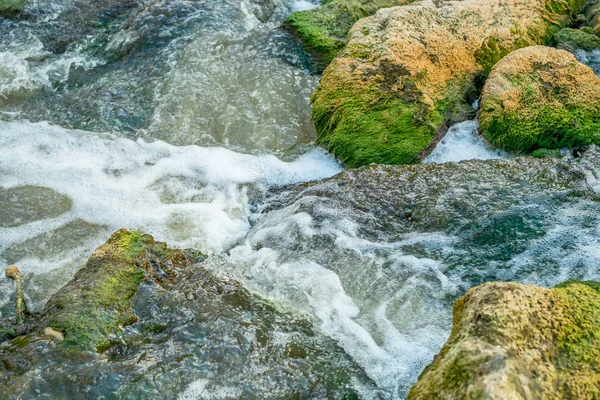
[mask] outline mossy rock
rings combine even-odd
[[[562,156],[560,150],[554,149],[548,149],[542,148],[536,150],[531,153],[531,156],[537,158],[559,158]]]
[[[113,234],[107,242],[96,250],[86,264],[68,284],[51,297],[44,309],[38,323],[38,330],[50,327],[65,334],[65,345],[88,350],[98,350],[111,334],[136,321],[136,317],[130,308],[130,298],[136,293],[143,278],[159,276],[163,279],[167,279],[171,269],[186,266],[192,263],[195,255],[179,250],[169,249],[164,242],[155,242],[151,236],[122,229]]]
[[[513,283],[494,282],[482,285],[470,290],[454,304],[453,328],[449,339],[432,363],[423,372],[418,381],[411,389],[408,400],[423,399],[595,399],[600,398],[600,283],[570,281],[551,289]]]
[[[586,2],[585,6],[582,11],[587,20],[587,23],[596,34],[600,35],[600,0],[590,0]]]
[[[360,19],[371,15],[379,9],[411,2],[407,0],[325,0],[322,5],[314,9],[294,12],[284,22],[283,26],[295,34],[313,59],[313,71],[322,72],[325,68],[345,46],[348,32],[354,23]]]
[[[557,48],[573,52],[578,49],[589,51],[600,48],[600,37],[597,36],[591,28],[587,27],[577,29],[565,28],[556,33],[554,37],[554,41]]]
[[[28,0],[0,0],[0,17],[5,17],[10,18],[14,17],[19,14],[24,7],[28,4]]]
[[[566,51],[542,46],[534,46],[513,52],[496,65],[492,71],[484,87],[481,97],[479,119],[481,132],[493,144],[506,150],[521,153],[529,153],[539,149],[553,149],[570,148],[600,143],[600,80],[590,68],[578,62],[572,54]]]
[[[350,30],[346,47],[326,69],[312,98],[313,116],[318,132],[318,141],[351,168],[371,163],[386,164],[403,164],[416,163],[426,156],[451,124],[475,117],[475,112],[470,104],[477,98],[486,76],[497,61],[515,49],[545,42],[570,21],[571,16],[583,6],[583,0],[537,0],[529,2],[490,0],[467,0],[459,2],[443,1],[415,3],[397,7],[381,9],[373,16],[359,20]]]

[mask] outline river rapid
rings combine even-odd
[[[573,278],[600,280],[600,166],[597,153],[579,160],[566,153],[561,161],[516,160],[491,148],[477,136],[475,120],[455,125],[422,165],[408,168],[371,166],[347,172],[326,151],[314,145],[316,134],[311,120],[310,96],[320,77],[310,72],[308,58],[280,24],[292,11],[316,6],[312,2],[284,0],[165,0],[127,1],[33,0],[20,20],[0,19],[0,268],[16,263],[24,274],[24,288],[31,307],[37,310],[74,275],[97,246],[119,228],[144,231],[173,247],[197,249],[210,257],[203,263],[208,269],[240,281],[249,291],[269,300],[277,309],[301,315],[315,325],[323,339],[314,347],[327,350],[339,345],[350,370],[357,370],[353,385],[362,398],[401,399],[450,334],[452,303],[470,287],[490,280],[511,280],[548,286]],[[261,398],[260,392],[243,392],[244,372],[235,375],[238,384],[223,382],[196,366],[182,370],[188,375],[184,386],[168,386],[162,398],[208,399]],[[13,318],[13,283],[0,277],[0,317]],[[599,54],[580,52],[577,57],[597,70]],[[139,310],[153,307],[139,300]]]

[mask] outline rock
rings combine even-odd
[[[600,0],[591,0],[586,2],[586,4],[582,11],[587,20],[587,24],[591,27],[596,34],[600,34]]]
[[[278,310],[274,305],[245,289],[241,283],[207,268],[205,257],[193,250],[174,250],[142,233],[120,230],[95,251],[88,262],[71,281],[51,298],[41,314],[33,317],[27,331],[0,328],[0,386],[6,398],[37,398],[41,392],[49,398],[80,398],[83,392],[88,397],[163,399],[176,398],[190,386],[191,395],[208,390],[212,393],[226,393],[225,397],[278,399],[287,398],[358,398],[357,386],[376,393],[374,384],[334,341],[316,332],[311,321],[304,316]],[[59,340],[50,342],[49,336]]]
[[[500,61],[493,69],[483,89],[480,104],[479,120],[481,133],[494,145],[510,151],[519,152],[530,152],[539,148],[554,149],[578,147],[600,142],[600,80],[590,68],[578,62],[574,56],[566,51],[540,46],[533,46],[513,52]]]
[[[282,26],[295,34],[313,59],[313,71],[321,73],[325,68],[345,46],[348,32],[354,23],[360,19],[371,15],[381,8],[391,7],[408,3],[412,0],[330,0],[322,3],[322,5],[314,9],[299,11],[292,13]]]
[[[273,14],[275,10],[276,6],[273,0],[255,0],[250,3],[250,8],[252,12],[260,22],[266,23],[270,19]]]
[[[48,218],[54,218],[70,210],[72,206],[72,202],[70,198],[49,188],[34,186],[22,186],[5,189],[0,187],[0,215],[0,228],[16,226]]]
[[[124,326],[130,325],[135,322],[135,317],[130,307],[130,299],[137,291],[146,274],[156,274],[167,277],[173,268],[182,268],[193,263],[197,254],[189,254],[185,251],[168,249],[165,243],[157,242],[150,236],[122,229],[114,233],[106,243],[95,250],[85,267],[78,271],[73,280],[51,297],[43,310],[38,322],[39,328],[48,327],[65,333],[65,345],[70,345],[80,349],[93,350],[105,342],[110,334],[114,334]]]
[[[488,283],[471,289],[455,303],[453,314],[453,328],[449,339],[432,363],[424,371],[409,393],[408,400],[425,399],[429,400],[442,399],[591,399],[600,397],[600,283],[571,281],[550,289],[535,286],[501,282]]]
[[[584,3],[580,0],[538,0],[526,2],[491,0],[441,1],[427,0],[408,5],[379,10],[374,16],[359,20],[350,31],[347,47],[327,68],[313,96],[313,116],[318,132],[318,140],[348,166],[354,167],[370,163],[391,164],[417,163],[443,134],[450,124],[474,117],[472,101],[476,99],[479,87],[494,64],[505,55],[518,48],[541,43],[555,34]]]
[[[47,336],[49,336],[58,341],[63,341],[64,339],[64,335],[60,332],[53,329],[49,327],[48,327],[43,330],[43,334]]]
[[[590,27],[585,27],[578,29],[564,28],[555,34],[554,39],[557,48],[569,51],[569,52],[573,53],[578,49],[582,49],[588,51],[590,51],[600,47],[600,37],[598,37]]]
[[[533,282],[550,286],[570,278],[597,279],[600,254],[594,250],[600,245],[600,152],[593,146],[579,158],[542,158],[522,157],[500,160],[472,160],[455,163],[392,166],[372,165],[356,169],[348,169],[329,179],[286,188],[261,201],[260,214],[240,246],[230,250],[233,261],[228,267],[260,287],[259,293],[271,295],[275,289],[279,297],[297,305],[310,293],[311,299],[323,299],[323,312],[340,298],[331,296],[331,290],[319,292],[319,288],[333,276],[339,280],[343,296],[349,296],[358,309],[355,321],[390,354],[390,364],[379,364],[379,360],[363,363],[368,367],[376,364],[378,368],[367,370],[387,392],[404,398],[422,370],[440,349],[450,333],[452,303],[469,288],[493,280]],[[330,330],[344,330],[348,327],[342,322],[327,322]],[[336,314],[320,318],[336,321]],[[351,344],[346,351],[357,349]]]
[[[28,0],[0,0],[0,17],[12,18],[18,15],[24,7],[28,4]]]

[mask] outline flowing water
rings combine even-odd
[[[33,0],[20,20],[0,20],[0,268],[16,263],[24,273],[26,295],[35,310],[72,277],[92,251],[120,227],[142,230],[176,247],[199,249],[210,257],[203,264],[208,270],[240,280],[244,286],[270,301],[278,310],[260,308],[267,330],[286,326],[312,344],[320,363],[330,351],[335,365],[352,371],[355,390],[364,398],[401,399],[449,335],[452,302],[475,284],[497,279],[551,285],[570,278],[599,279],[600,251],[600,167],[595,149],[582,159],[522,160],[492,149],[476,134],[476,121],[467,121],[453,127],[422,166],[409,167],[370,167],[345,173],[334,159],[312,143],[316,135],[310,119],[309,97],[319,78],[309,72],[306,57],[279,24],[293,10],[313,8],[315,2],[285,0],[157,0],[135,1]],[[144,337],[154,361],[143,380],[122,388],[122,396],[149,395],[160,386],[162,396],[201,399],[255,398],[280,378],[278,367],[289,369],[282,386],[302,377],[315,365],[274,361],[268,371],[233,364],[222,376],[198,354],[186,366],[175,356],[197,351],[197,342],[210,341],[216,350],[210,356],[220,357],[219,343],[236,344],[240,338],[215,332],[205,340],[203,324],[186,325],[190,313],[205,314],[204,305],[173,295],[164,311],[148,318],[186,326],[183,332]],[[13,317],[12,282],[0,277],[0,317]],[[152,300],[164,295],[145,288],[133,300],[136,313],[155,312]],[[223,311],[229,320],[225,333],[238,329],[242,336],[253,330],[242,313]],[[125,373],[118,369],[102,386],[79,382],[89,395],[116,387]],[[308,317],[322,336],[307,334],[303,323],[277,310]],[[579,59],[596,66],[598,53],[578,53]],[[247,363],[273,356],[260,350]],[[197,289],[192,281],[183,282],[180,292]],[[78,366],[75,361],[64,370],[76,377]],[[82,361],[82,377],[94,369]],[[122,360],[123,371],[138,368]],[[54,362],[49,356],[44,364],[51,370]],[[124,336],[143,335],[129,330]],[[168,368],[174,375],[161,375]]]

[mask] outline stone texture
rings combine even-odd
[[[533,46],[515,51],[504,58],[494,67],[482,91],[479,118],[481,132],[492,144],[510,151],[521,152],[529,152],[539,149],[550,149],[571,148],[600,143],[600,80],[590,68],[578,62],[572,54],[566,51],[542,46]]]
[[[565,282],[553,289],[514,283],[495,282],[482,285],[470,290],[454,304],[453,328],[449,339],[431,365],[427,367],[409,393],[408,399],[499,399],[597,399],[600,395],[600,284],[593,282]]]
[[[313,118],[316,124],[320,142],[324,144],[347,165],[353,167],[370,163],[401,164],[418,162],[445,131],[449,124],[473,117],[474,111],[470,104],[477,96],[477,90],[494,64],[505,55],[518,48],[541,43],[551,38],[584,3],[579,0],[539,0],[526,2],[491,0],[437,1],[424,0],[413,4],[379,10],[374,16],[359,20],[350,31],[347,47],[325,70],[321,81],[313,96]]]

